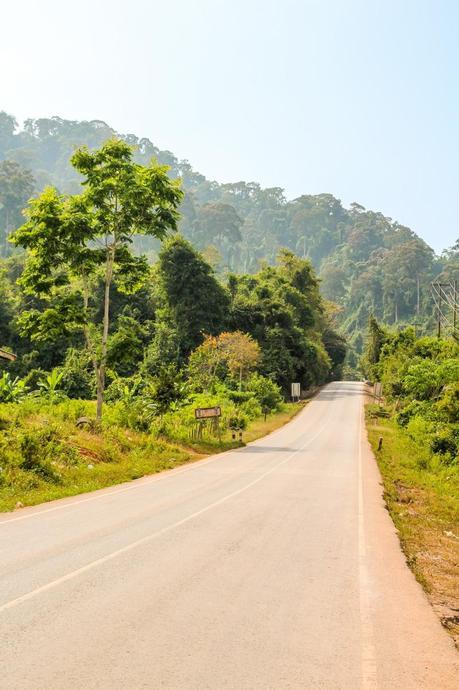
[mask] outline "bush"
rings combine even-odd
[[[283,401],[280,387],[270,379],[259,374],[255,373],[250,378],[247,384],[247,388],[257,400],[263,411],[272,412],[281,409]]]
[[[229,399],[237,404],[241,404],[254,398],[253,392],[249,391],[245,391],[231,390],[227,389],[226,394]]]
[[[440,415],[445,421],[453,423],[459,422],[459,383],[455,382],[444,387],[442,394],[436,405],[438,411]]]
[[[61,387],[69,398],[82,399],[88,400],[95,398],[95,375],[89,355],[86,350],[68,349],[65,360],[61,370],[62,374]]]
[[[20,451],[22,456],[22,460],[19,465],[20,469],[33,472],[46,481],[57,483],[60,481],[59,475],[55,472],[50,463],[50,459],[57,458],[61,454],[62,448],[58,438],[57,431],[53,428],[46,429],[33,429],[24,432],[20,438]]]
[[[12,378],[8,372],[4,372],[0,378],[0,402],[8,403],[9,402],[18,402],[26,396],[27,392],[27,388],[25,380],[18,377]]]
[[[457,457],[459,448],[459,435],[458,430],[449,428],[443,428],[430,440],[430,448],[432,453],[444,456],[449,456],[447,460],[452,461]]]
[[[243,414],[239,414],[229,418],[228,423],[228,428],[233,431],[244,431],[247,427],[247,418]]]
[[[415,416],[420,416],[426,419],[430,419],[432,416],[432,412],[431,407],[428,402],[414,401],[410,403],[397,414],[396,420],[399,426],[406,427],[411,419]]]
[[[250,398],[250,399],[241,404],[239,407],[240,412],[250,420],[252,420],[262,416],[263,412],[262,408],[258,402],[255,398]]]

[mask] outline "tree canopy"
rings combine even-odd
[[[81,192],[82,172],[68,163],[76,146],[86,145],[90,151],[116,135],[135,148],[134,159],[138,164],[148,164],[152,156],[162,165],[169,166],[168,174],[171,179],[180,179],[185,194],[181,202],[179,229],[184,238],[208,257],[220,273],[256,274],[264,263],[274,265],[279,251],[284,248],[310,261],[321,280],[321,290],[324,297],[342,307],[335,318],[351,346],[350,364],[355,365],[364,346],[364,334],[370,315],[391,326],[417,322],[419,331],[426,333],[433,331],[434,321],[430,284],[437,276],[450,280],[459,279],[458,250],[453,247],[439,257],[409,228],[382,214],[353,203],[347,208],[331,194],[302,195],[292,200],[287,200],[282,189],[276,187],[265,189],[255,182],[218,183],[195,171],[187,160],[180,161],[169,151],[160,150],[150,140],[130,134],[119,135],[106,123],[97,120],[80,122],[66,120],[58,117],[29,119],[20,130],[13,116],[0,112],[0,160],[3,164],[20,166],[14,177],[33,175],[35,188],[40,191],[50,182],[63,194],[76,194]],[[133,241],[134,253],[156,260],[160,247],[156,237],[139,235]],[[0,210],[0,228],[5,238],[12,228]],[[19,184],[14,194],[21,199]],[[2,196],[2,179],[0,174],[0,204]],[[18,222],[16,210],[14,224]],[[5,256],[5,242],[2,251]]]

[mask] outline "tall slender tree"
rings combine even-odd
[[[62,197],[54,188],[48,188],[36,199],[31,202],[27,211],[27,222],[15,232],[13,239],[16,244],[30,250],[22,280],[26,290],[39,295],[50,302],[49,309],[24,315],[22,321],[35,338],[44,338],[61,329],[81,328],[93,362],[97,386],[97,418],[101,419],[105,384],[108,341],[110,329],[110,298],[113,281],[116,276],[118,289],[135,292],[149,270],[145,258],[132,255],[131,246],[134,235],[141,234],[163,239],[169,230],[176,229],[178,218],[177,208],[182,198],[179,183],[168,178],[166,167],[152,163],[146,167],[132,162],[133,149],[121,140],[113,139],[106,142],[99,150],[91,151],[84,147],[76,151],[72,157],[72,164],[84,177],[82,194]],[[91,309],[92,285],[94,280],[101,277],[104,286],[101,324],[94,323],[92,317],[97,310]],[[73,288],[76,281],[79,287],[76,292]]]

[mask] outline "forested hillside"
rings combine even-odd
[[[217,183],[196,172],[187,161],[179,161],[170,151],[161,151],[148,139],[129,134],[122,137],[136,147],[135,160],[145,165],[153,157],[170,168],[169,173],[172,178],[180,178],[185,194],[180,207],[180,231],[197,249],[201,250],[218,273],[256,273],[263,262],[274,264],[280,248],[287,248],[300,257],[309,258],[320,276],[322,295],[337,305],[337,320],[356,352],[362,351],[363,337],[370,313],[386,324],[417,322],[420,332],[431,333],[435,323],[429,284],[435,276],[459,277],[459,244],[437,258],[432,249],[410,229],[377,212],[367,210],[355,202],[347,209],[332,194],[306,195],[288,201],[281,188],[262,189],[256,182]],[[0,113],[0,204],[0,228],[3,236],[2,251],[4,255],[13,252],[5,237],[21,222],[21,210],[31,193],[51,183],[64,193],[78,193],[81,177],[68,161],[76,145],[86,144],[92,149],[117,133],[102,121],[78,122],[59,118],[27,120],[21,130],[11,115]],[[159,249],[159,242],[153,238],[136,238],[136,249],[154,259]]]
[[[34,502],[111,483],[164,468],[165,452],[172,455],[172,465],[190,458],[190,443],[197,452],[233,447],[248,427],[249,434],[286,421],[300,403],[283,403],[290,398],[291,382],[298,382],[302,391],[341,377],[347,344],[335,330],[333,310],[322,298],[311,262],[285,249],[280,251],[275,266],[263,265],[256,273],[218,275],[197,249],[177,231],[183,194],[179,180],[169,178],[167,167],[153,161],[144,166],[133,161],[133,148],[120,139],[110,138],[99,149],[78,148],[71,157],[71,165],[83,177],[76,194],[63,194],[49,186],[29,201],[20,226],[12,231],[9,244],[18,251],[0,260],[0,455],[3,469],[0,478],[0,505],[14,506],[17,499]],[[132,249],[149,243],[160,249],[154,262]],[[195,416],[202,409],[220,412],[211,419]],[[97,465],[96,482],[88,484],[87,470]],[[16,170],[17,178],[29,183],[29,175]]]
[[[309,261],[287,250],[280,251],[275,266],[265,265],[253,274],[228,274],[217,279],[213,266],[180,234],[172,234],[181,218],[177,210],[184,198],[178,181],[169,179],[167,167],[154,163],[144,166],[134,162],[132,148],[121,140],[111,139],[93,153],[83,147],[72,155],[72,168],[84,177],[84,186],[76,185],[77,194],[63,195],[50,186],[28,204],[22,226],[12,232],[9,244],[19,252],[2,259],[0,278],[1,304],[0,345],[12,348],[19,356],[9,370],[27,378],[28,384],[34,385],[42,373],[61,366],[62,388],[70,397],[93,398],[113,382],[119,393],[119,378],[126,385],[144,385],[148,377],[166,377],[173,388],[176,373],[186,374],[189,357],[205,340],[226,333],[244,334],[248,341],[233,339],[230,347],[241,353],[230,358],[238,362],[253,340],[257,348],[256,367],[249,366],[244,375],[255,368],[288,393],[291,381],[299,381],[304,389],[339,375],[345,352],[344,340],[334,331],[334,315],[319,293],[319,284]],[[160,251],[152,263],[130,250],[140,235],[140,245],[154,244]],[[215,369],[214,376],[236,375],[228,363]],[[204,360],[215,361],[211,346]],[[200,376],[193,375],[194,387]]]

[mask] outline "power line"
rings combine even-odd
[[[435,308],[435,315],[437,323],[437,334],[440,338],[443,330],[445,335],[451,335],[455,340],[459,338],[457,327],[457,319],[459,311],[458,290],[458,280],[452,280],[448,282],[440,282],[436,281],[431,283],[431,292]]]

